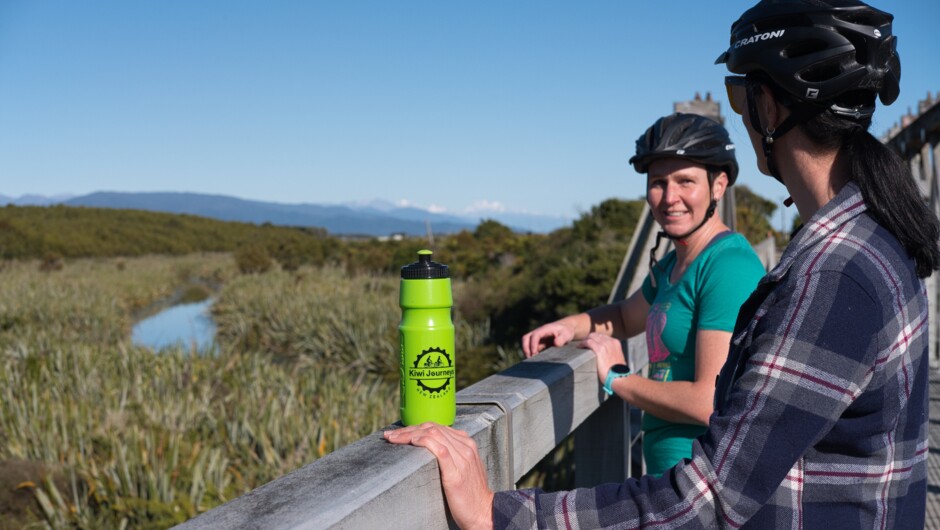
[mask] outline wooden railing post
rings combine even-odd
[[[574,446],[574,460],[575,464],[574,479],[575,487],[590,487],[598,484],[623,481],[630,474],[630,463],[627,449],[631,435],[628,418],[629,408],[625,402],[619,399],[608,399],[575,431]]]

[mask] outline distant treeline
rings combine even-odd
[[[33,206],[20,207],[9,205],[0,209],[0,259],[34,259],[53,254],[63,258],[137,256],[151,254],[181,255],[197,252],[232,252],[247,244],[280,245],[302,248],[306,251],[321,254],[317,249],[328,241],[326,231],[319,228],[300,228],[222,221],[190,215],[133,210],[56,206],[43,207]]]
[[[416,260],[416,250],[429,247],[435,252],[434,259],[450,266],[453,276],[469,282],[469,292],[455,303],[468,320],[490,319],[495,344],[514,343],[521,333],[538,323],[603,303],[607,298],[643,207],[643,200],[608,199],[585,212],[569,226],[547,234],[518,234],[495,220],[482,221],[475,230],[435,237],[433,244],[424,238],[383,241],[372,239],[344,239],[329,235],[322,229],[226,222],[194,216],[143,211],[56,206],[0,208],[0,259],[41,259],[47,263],[69,258],[135,256],[154,254],[182,255],[197,252],[232,252],[242,271],[261,273],[276,265],[289,272],[303,265],[335,265],[357,273],[397,274],[401,266]],[[773,233],[769,220],[776,206],[742,186],[735,186],[738,228],[753,244]]]

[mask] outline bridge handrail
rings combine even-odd
[[[228,528],[304,529],[401,527],[406,528],[441,528],[453,524],[447,517],[436,461],[428,451],[420,448],[387,444],[378,431],[356,442],[179,525],[179,529]],[[570,346],[551,348],[506,370],[478,382],[458,392],[457,418],[454,426],[469,433],[477,443],[487,469],[492,489],[509,489],[604,403],[607,398],[597,380],[594,353]]]

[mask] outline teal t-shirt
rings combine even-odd
[[[700,330],[732,331],[741,305],[754,289],[765,271],[753,248],[742,235],[730,231],[718,236],[699,254],[677,282],[673,285],[669,279],[676,263],[675,251],[668,253],[649,274],[656,278],[656,288],[648,275],[642,287],[643,295],[650,305],[646,327],[646,335],[649,357],[649,379],[661,381],[691,381],[695,379],[695,361],[696,333]],[[644,441],[643,446],[648,473],[658,476],[684,458],[690,458],[693,439],[704,432],[705,426],[669,422],[646,412],[643,418]]]

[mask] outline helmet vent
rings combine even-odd
[[[807,82],[814,83],[823,82],[837,77],[841,74],[843,69],[839,63],[824,63],[815,65],[804,70],[800,74],[800,78]]]
[[[836,12],[833,13],[833,18],[849,24],[853,24],[862,26],[878,28],[890,22],[885,16],[879,16],[875,12],[855,10],[854,11]]]
[[[800,27],[812,25],[812,20],[804,14],[784,14],[786,15],[771,16],[762,20],[754,21],[753,27],[756,33],[761,33],[776,30],[783,28]]]
[[[826,49],[827,45],[825,42],[817,39],[806,39],[792,44],[781,51],[781,56],[785,58],[793,59],[821,51]]]

